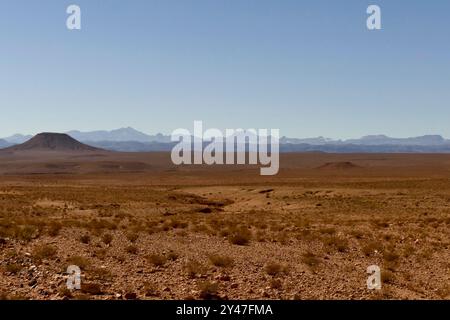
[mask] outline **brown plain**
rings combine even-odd
[[[93,150],[88,152],[14,151],[0,151],[0,298],[7,299],[368,299],[450,299],[450,155],[404,154],[336,154],[314,153],[280,155],[281,170],[277,177],[260,176],[258,166],[173,166],[168,153],[118,153]],[[82,290],[67,291],[65,270],[73,263],[82,268]],[[382,268],[382,290],[368,290],[366,268],[374,263]]]

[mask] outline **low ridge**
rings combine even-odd
[[[318,167],[318,169],[329,169],[346,170],[358,168],[362,168],[361,167],[349,161],[346,161],[342,162],[330,162],[326,163],[323,165]]]

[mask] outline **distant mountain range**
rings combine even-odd
[[[112,142],[125,142],[132,141],[144,143],[147,142],[170,142],[170,136],[166,136],[162,134],[148,135],[132,128],[128,127],[109,131],[104,130],[100,131],[82,132],[77,130],[73,130],[65,133],[77,140],[82,142],[86,141],[95,142],[105,141]],[[4,138],[3,140],[11,144],[20,144],[25,142],[33,137],[32,135],[15,134],[15,135]]]
[[[283,137],[280,140],[280,150],[283,152],[310,152],[314,151],[344,153],[351,152],[411,152],[450,153],[450,140],[445,139],[439,135],[426,135],[417,137],[403,138],[394,138],[383,135],[369,135],[359,139],[337,140],[323,137],[309,138],[304,139]],[[117,151],[134,152],[159,151],[170,151],[175,143],[171,142],[170,135],[164,135],[160,133],[155,135],[149,135],[129,127],[110,131],[100,131],[82,132],[74,130],[65,133],[69,136],[85,144],[104,149]],[[23,143],[33,138],[29,135],[16,134],[12,136],[0,139],[0,148],[3,148]]]
[[[322,137],[301,139],[282,137],[280,141],[281,144],[299,144],[322,145],[365,145],[369,146],[392,145],[411,145],[422,146],[441,145],[450,144],[450,140],[445,139],[439,135],[426,135],[417,137],[405,138],[392,138],[385,135],[368,135],[359,139],[337,140]]]
[[[159,133],[153,136],[141,132],[130,127],[126,128],[122,128],[110,131],[93,131],[89,132],[71,131],[66,133],[75,139],[82,141],[86,141],[97,142],[101,141],[118,142],[126,142],[131,141],[144,143],[149,142],[170,142],[170,136],[165,136]]]

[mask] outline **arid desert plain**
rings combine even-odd
[[[279,175],[259,176],[259,166],[174,166],[168,153],[62,152],[0,151],[0,299],[349,299],[450,299],[450,154],[354,154],[294,153],[281,155]],[[379,265],[382,273],[382,290],[367,290],[367,270],[369,265]],[[81,270],[81,289],[70,291],[66,285],[68,265],[78,265]]]

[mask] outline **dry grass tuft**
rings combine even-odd
[[[153,265],[159,267],[163,266],[167,261],[167,259],[165,256],[157,254],[153,254],[146,256],[146,260]]]
[[[110,245],[113,239],[113,236],[109,233],[105,233],[102,237],[103,244],[104,242],[106,245]]]
[[[381,275],[381,277],[382,283],[391,284],[395,281],[395,275],[392,271],[388,270],[382,270]]]
[[[57,253],[57,249],[54,247],[50,245],[42,245],[34,249],[33,254],[33,256],[37,261],[41,261],[45,259],[51,259],[55,258]]]
[[[90,236],[86,234],[87,235],[82,235],[80,238],[80,242],[84,244],[89,244],[91,242],[91,238]]]
[[[126,237],[130,242],[135,243],[139,237],[139,234],[134,232],[131,232],[126,234]]]
[[[301,259],[302,263],[303,263],[312,268],[316,268],[320,263],[320,259],[313,253],[310,251],[308,251],[302,255]]]
[[[198,286],[200,293],[200,298],[203,299],[209,300],[217,298],[217,294],[219,289],[219,284],[216,282],[204,281],[200,283],[199,282]]]
[[[232,232],[228,237],[229,242],[236,245],[246,245],[250,242],[251,238],[251,233],[248,229],[244,228],[240,228]]]
[[[131,246],[127,246],[125,249],[127,253],[135,255],[138,254],[139,250],[137,246],[133,245],[129,245]]]
[[[86,270],[90,265],[90,263],[88,259],[84,257],[80,256],[73,256],[67,259],[67,266],[72,265],[78,266],[80,268]]]
[[[282,289],[282,287],[283,285],[281,280],[280,279],[276,279],[272,278],[270,281],[270,288],[278,290]]]
[[[233,260],[231,257],[219,255],[217,254],[213,254],[208,257],[210,261],[214,266],[218,267],[227,268],[233,266],[234,261]]]
[[[194,278],[203,274],[206,272],[206,267],[202,264],[199,262],[195,260],[190,260],[185,264],[184,268],[187,274],[190,278]]]
[[[377,242],[373,241],[371,241],[362,247],[362,252],[367,256],[371,256],[375,254],[375,253],[379,253],[381,252],[383,248],[381,244]]]
[[[5,271],[10,273],[13,274],[17,274],[23,269],[21,265],[16,263],[10,263],[12,264],[7,264],[5,267]]]
[[[277,276],[283,274],[287,274],[288,272],[288,267],[285,265],[275,262],[270,262],[265,265],[264,269],[267,274],[271,276]]]
[[[81,287],[81,292],[86,294],[93,295],[102,295],[103,293],[102,289],[100,284],[96,283],[90,283],[82,282]]]

